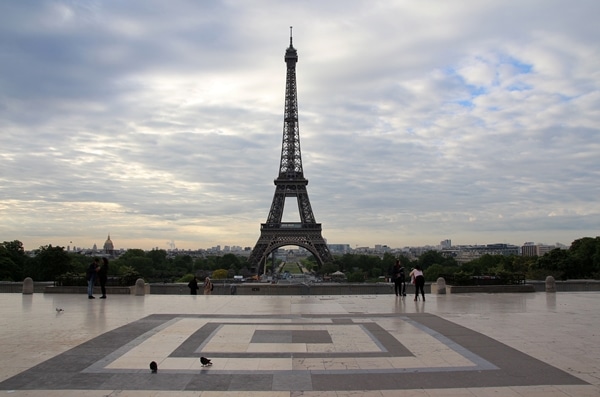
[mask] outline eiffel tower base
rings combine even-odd
[[[321,224],[283,223],[285,224],[261,224],[261,234],[248,260],[250,264],[259,266],[266,259],[271,252],[283,246],[292,245],[302,247],[309,251],[316,259],[320,266],[333,260],[331,254],[321,233]]]

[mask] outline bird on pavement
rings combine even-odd
[[[211,360],[205,357],[200,357],[200,361],[203,367],[206,366],[211,366],[212,364]]]

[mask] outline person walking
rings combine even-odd
[[[199,288],[197,280],[197,277],[193,276],[195,277],[188,283],[188,287],[190,288],[190,294],[193,295],[197,295],[197,292]]]
[[[204,295],[211,295],[213,289],[213,285],[209,277],[206,277],[204,283],[203,287]]]
[[[411,271],[410,276],[412,280],[414,277],[415,291],[415,296],[414,301],[418,301],[419,291],[420,291],[424,302],[425,301],[424,288],[425,280],[423,272],[419,264]]]
[[[99,258],[96,257],[90,265],[89,265],[86,276],[87,276],[88,286],[87,290],[88,294],[88,299],[96,299],[93,295],[93,291],[96,280],[99,264]]]
[[[102,295],[99,299],[106,299],[106,286],[108,275],[109,266],[109,262],[107,258],[106,257],[102,257],[102,264],[99,268],[97,273],[100,285]]]

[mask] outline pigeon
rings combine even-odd
[[[150,368],[152,373],[157,373],[158,367],[156,362],[154,361],[153,360],[150,364]]]
[[[200,361],[203,367],[206,366],[211,366],[212,364],[211,360],[205,357],[200,357]]]

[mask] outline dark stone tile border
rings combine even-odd
[[[589,383],[498,342],[491,338],[431,314],[372,315],[368,314],[287,316],[228,316],[152,315],[106,333],[0,383],[0,390],[188,390],[218,391],[239,390],[257,391],[264,390],[317,390],[322,391],[408,389],[434,389],[550,385],[584,385]],[[209,369],[194,371],[159,370],[159,374],[151,374],[149,370],[125,371],[103,369],[106,365],[149,337],[183,317],[201,317],[213,320],[188,338],[171,356],[188,357],[223,324],[232,318],[247,319],[247,324],[253,324],[253,318],[271,319],[280,326],[283,318],[298,320],[285,325],[307,324],[303,319],[327,318],[327,326],[353,324],[353,319],[372,319],[373,322],[357,322],[382,348],[374,357],[411,355],[409,350],[375,322],[380,318],[399,317],[426,332],[473,362],[475,366],[465,367],[319,371],[294,370],[290,371],[217,371]],[[372,353],[352,353],[347,357],[373,357]],[[316,357],[341,357],[333,353],[317,353]],[[245,357],[272,357],[265,354],[245,355]]]

